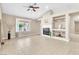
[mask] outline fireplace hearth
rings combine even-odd
[[[50,35],[50,28],[43,28],[43,35]]]

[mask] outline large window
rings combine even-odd
[[[30,31],[30,20],[24,19],[16,18],[16,32],[26,32]]]

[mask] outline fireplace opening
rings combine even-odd
[[[46,35],[50,35],[50,28],[43,28],[43,34]]]

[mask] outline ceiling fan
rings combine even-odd
[[[37,3],[32,4],[34,5],[30,5],[27,7],[28,6],[23,6],[28,8],[27,11],[33,10],[35,13],[37,8],[38,10],[39,8],[39,6],[37,6]]]

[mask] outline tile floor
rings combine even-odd
[[[45,37],[39,36],[41,35],[38,35],[34,36],[24,37],[19,39],[15,39],[7,40],[3,46],[1,46],[0,50],[0,54],[3,55],[62,55],[65,54],[63,55],[67,54],[65,55],[69,54],[67,55],[72,54],[79,54],[79,42],[69,41],[71,42],[66,42],[54,39],[50,39]]]

